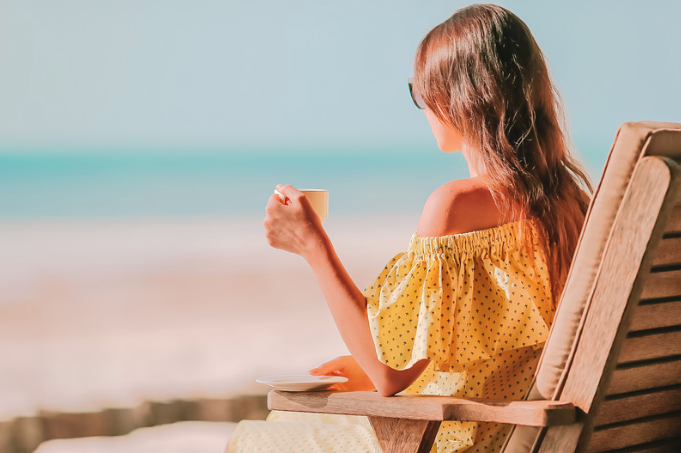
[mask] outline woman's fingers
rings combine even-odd
[[[284,194],[275,189],[273,193],[276,195],[280,202],[280,203],[285,205],[289,203],[290,201]]]
[[[276,190],[281,193],[285,196],[290,199],[296,198],[300,198],[300,196],[304,196],[304,194],[296,189],[290,185],[283,185],[280,184],[276,185]]]
[[[271,223],[276,214],[276,211],[284,206],[285,202],[281,200],[277,194],[272,194],[269,198],[265,208],[266,216],[264,223]],[[269,225],[265,224],[266,228]]]
[[[270,246],[299,254],[305,249],[305,245],[310,236],[310,224],[306,221],[305,206],[300,202],[298,194],[303,195],[292,187],[279,185],[276,190],[284,196],[284,202],[277,193],[271,195],[265,208],[266,214],[263,224],[265,231],[265,235]]]
[[[299,200],[301,195],[304,195],[296,189],[289,185],[283,185],[280,184],[276,185],[275,194],[277,194],[284,205],[291,205],[294,199]]]
[[[375,388],[372,382],[359,366],[352,356],[340,356],[323,364],[317,368],[310,370],[310,374],[318,376],[324,375],[329,376],[342,376],[348,378],[348,382],[335,384],[330,388],[331,390],[352,391],[373,391]]]
[[[345,358],[349,356],[342,356],[336,358],[321,365],[317,368],[311,370],[308,372],[312,375],[340,375],[345,367]]]

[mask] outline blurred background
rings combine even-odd
[[[301,258],[267,248],[261,224],[266,203],[276,183],[330,189],[330,216],[324,223],[340,255],[361,288],[397,253],[406,248],[427,195],[445,181],[468,176],[461,156],[440,153],[422,112],[413,107],[407,88],[416,47],[424,34],[468,2],[199,0],[1,0],[0,5],[0,431],[0,451],[30,451],[49,438],[124,433],[135,427],[181,420],[232,420],[261,414],[263,388],[253,382],[257,376],[300,373],[346,352],[310,272]],[[619,124],[634,120],[681,121],[681,59],[678,54],[680,4],[671,0],[539,2],[501,1],[527,23],[547,57],[555,81],[563,95],[573,141],[592,178],[597,181]],[[228,425],[185,425],[181,435],[195,448],[203,438],[206,451],[225,447]],[[41,451],[60,451],[59,440],[41,445]],[[137,437],[123,448],[132,451],[145,443]],[[82,451],[110,451],[102,443]],[[183,442],[167,432],[175,447]]]

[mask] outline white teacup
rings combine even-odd
[[[297,189],[307,197],[315,212],[323,222],[328,216],[328,190],[324,189]],[[285,200],[285,196],[275,189],[274,193],[278,195],[283,202]]]

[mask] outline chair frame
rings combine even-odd
[[[530,452],[604,451],[664,439],[681,433],[681,416],[674,418],[661,428],[635,428],[633,432],[619,424],[612,412],[632,410],[628,403],[617,409],[617,399],[606,401],[606,394],[637,391],[646,388],[642,381],[655,381],[656,386],[670,386],[666,393],[674,405],[671,410],[681,410],[681,360],[661,363],[651,369],[618,367],[626,359],[640,355],[634,341],[626,340],[634,313],[641,299],[655,299],[669,290],[681,295],[681,268],[662,274],[649,272],[659,254],[658,245],[667,230],[681,237],[681,204],[677,205],[681,183],[679,166],[674,160],[661,156],[645,156],[638,160],[612,227],[590,298],[590,303],[582,316],[581,327],[560,385],[553,398],[534,401],[508,401],[413,395],[382,397],[373,392],[314,392],[292,393],[271,390],[268,396],[268,408],[277,410],[359,415],[368,416],[384,453],[429,452],[441,422],[449,420],[507,423],[541,428]],[[660,398],[643,392],[633,400],[643,408],[638,411],[654,423],[657,415],[670,410]],[[644,451],[669,451],[679,445],[676,437],[670,441],[659,441],[658,449]],[[672,329],[670,334],[678,336],[679,331]],[[681,354],[680,346],[671,353]],[[596,424],[600,429],[592,436]]]

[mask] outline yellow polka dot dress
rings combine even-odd
[[[533,222],[513,222],[498,227],[462,234],[438,237],[412,237],[407,252],[396,255],[365,291],[369,321],[379,359],[392,368],[405,370],[421,359],[431,360],[429,366],[404,393],[472,397],[489,397],[513,400],[522,398],[529,388],[542,347],[547,337],[553,315],[548,271],[540,234]],[[230,441],[229,453],[265,451],[296,452],[381,452],[366,418],[273,412],[267,422],[241,422]],[[510,429],[508,425],[466,422],[443,422],[432,451],[438,453],[499,451]]]

